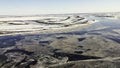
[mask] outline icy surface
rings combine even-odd
[[[48,16],[37,16],[35,17],[8,17],[0,18],[0,29],[1,33],[5,34],[3,33],[8,32],[6,33],[11,32],[14,34],[14,32],[24,33],[27,32],[33,32],[37,31],[44,32],[45,30],[53,32],[51,31],[58,31],[59,33],[59,30],[64,29],[68,29],[81,26],[91,24],[97,21],[95,20],[89,20],[86,18],[78,16],[66,16],[62,17],[58,16],[60,17],[50,16],[46,17]]]

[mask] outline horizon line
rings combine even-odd
[[[64,15],[71,14],[90,14],[94,13],[92,14],[97,13],[120,13],[120,11],[112,11],[114,12],[110,11],[112,12],[76,12],[64,13],[46,13],[38,14],[40,13],[36,14],[2,14],[4,15],[0,14],[0,16],[23,16],[23,15],[27,16],[31,16],[34,15],[32,16],[39,15],[57,15],[62,14],[60,15],[66,14]]]

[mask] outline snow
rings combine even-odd
[[[94,22],[96,21],[89,20],[81,17],[77,18],[73,16],[69,17],[68,16],[64,17],[42,17],[38,16],[40,17],[8,17],[0,18],[0,31],[3,32],[16,32],[14,31],[21,32],[29,32],[27,31],[32,32],[38,31],[42,32],[40,31],[44,32],[46,30],[50,31],[54,31],[55,30],[59,32],[59,30],[66,29],[70,29],[70,28],[86,25]],[[64,26],[67,24],[69,26]],[[37,21],[39,22],[36,22]],[[84,23],[85,22],[87,23]]]

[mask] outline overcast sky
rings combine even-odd
[[[81,13],[96,12],[116,12],[120,11],[120,0],[0,0],[0,15],[7,15],[11,14],[9,15],[24,14],[47,14],[62,13]]]

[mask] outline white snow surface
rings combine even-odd
[[[43,31],[47,30],[51,31],[54,30],[58,30],[59,32],[59,28],[61,31],[61,29],[65,29],[77,26],[85,25],[87,24],[94,23],[95,21],[84,19],[86,18],[80,17],[69,16],[63,17],[44,17],[38,16],[40,17],[36,16],[38,17],[8,17],[0,18],[0,32],[16,32],[14,31],[20,32],[18,31],[25,32],[29,32],[27,31],[31,32],[38,31]]]

